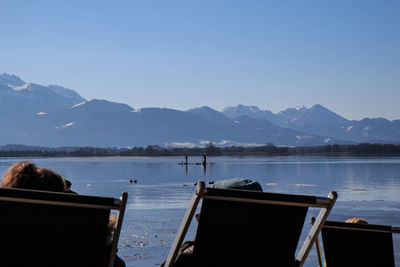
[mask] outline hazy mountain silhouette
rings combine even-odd
[[[337,140],[348,141],[357,143],[364,142],[387,142],[391,143],[400,141],[400,120],[391,121],[381,118],[370,119],[366,118],[360,121],[351,121],[341,116],[318,104],[308,108],[302,106],[295,108],[289,108],[276,114],[269,111],[264,111],[254,106],[249,106],[239,105],[235,107],[224,108],[223,113],[231,118],[235,118],[235,116],[240,116],[244,113],[253,118],[263,118],[272,121],[277,125],[316,135],[333,137]],[[261,114],[268,114],[267,116]]]
[[[320,105],[309,108],[304,107],[290,108],[276,114],[266,110],[262,110],[257,107],[240,105],[226,108],[221,112],[206,106],[183,111],[161,108],[150,108],[134,109],[128,105],[97,99],[87,101],[74,90],[55,85],[45,86],[26,82],[14,75],[0,74],[0,145],[11,144],[19,144],[39,146],[129,146],[198,144],[210,141],[220,144],[260,144],[273,143],[277,145],[304,146],[356,142],[400,142],[400,121],[389,121],[385,119],[366,119],[359,121],[350,121]]]

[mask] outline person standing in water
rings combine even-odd
[[[207,162],[206,161],[206,156],[204,153],[203,158],[202,165],[205,166],[206,166]]]

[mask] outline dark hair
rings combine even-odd
[[[39,173],[39,176],[41,184],[41,190],[50,191],[54,191],[61,192],[65,191],[65,185],[64,180],[60,175],[49,169],[43,168],[37,168],[37,172]]]
[[[7,171],[4,176],[3,179],[2,187],[9,188],[13,188],[28,189],[37,190],[65,192],[65,187],[63,178],[58,174],[48,169],[42,168],[37,168],[35,164],[29,161],[15,162]]]

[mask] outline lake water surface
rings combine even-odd
[[[339,196],[329,219],[343,221],[351,217],[363,217],[370,223],[400,226],[400,158],[341,158],[319,157],[223,157],[209,158],[208,162],[214,162],[205,169],[198,165],[181,166],[177,163],[183,161],[181,157],[108,157],[104,158],[36,158],[30,159],[41,167],[51,168],[73,182],[72,189],[80,194],[99,195],[119,197],[122,190],[129,193],[128,205],[120,240],[119,255],[124,258],[128,266],[157,266],[166,258],[186,208],[194,190],[193,184],[199,180],[203,180],[207,182],[238,177],[247,178],[258,181],[265,191],[274,192],[327,196],[331,190],[337,191]],[[12,163],[25,159],[3,158],[0,161],[0,172],[3,173]],[[396,236],[394,240],[396,260],[400,264],[400,239]],[[305,266],[317,266],[316,254],[313,250]],[[310,214],[306,219],[304,230],[309,230],[310,216],[315,216],[319,210],[310,209]],[[194,222],[188,233],[188,239],[193,237],[196,226]],[[201,157],[191,157],[188,162],[201,162]],[[137,184],[129,183],[129,179],[137,179]]]

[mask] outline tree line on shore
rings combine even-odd
[[[303,156],[400,156],[400,145],[396,144],[379,144],[363,143],[355,145],[331,145],[303,147],[294,147],[276,146],[271,143],[261,146],[241,146],[219,147],[210,142],[205,147],[183,148],[172,147],[166,148],[156,145],[150,145],[146,147],[120,148],[104,148],[88,147],[66,148],[31,148],[26,146],[18,149],[4,149],[0,150],[0,157],[91,157],[114,156],[182,156],[186,155],[191,156],[199,156],[203,155],[212,156]]]

